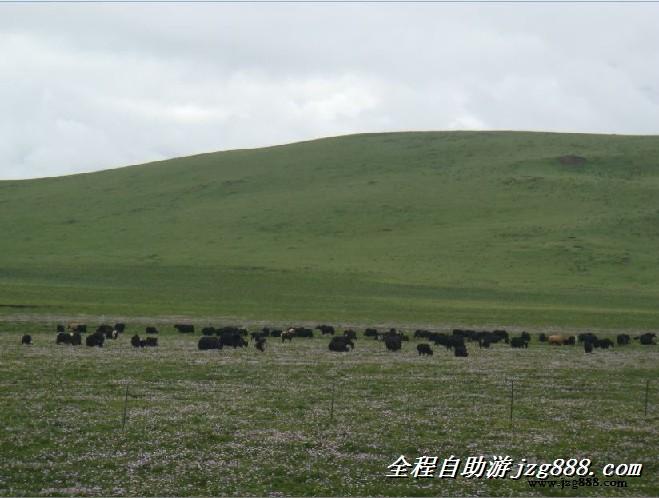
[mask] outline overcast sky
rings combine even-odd
[[[96,170],[209,151],[262,146],[347,133],[407,130],[502,129],[635,134],[659,134],[659,4],[73,4],[22,4],[0,4],[0,179],[40,177]]]

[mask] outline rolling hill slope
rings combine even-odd
[[[555,325],[650,328],[659,324],[659,137],[640,137],[512,132],[425,132],[353,135],[260,149],[219,152],[88,174],[36,180],[0,182],[0,313],[14,313],[20,304],[37,313],[66,313],[222,315],[256,319],[394,321],[415,323]]]

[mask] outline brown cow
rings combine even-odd
[[[562,335],[552,335],[547,338],[547,340],[548,344],[553,345],[563,345],[567,339],[568,338]]]

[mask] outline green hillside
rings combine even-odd
[[[0,182],[0,313],[89,313],[115,315],[156,315],[227,316],[258,320],[318,320],[454,324],[551,325],[645,328],[659,327],[659,137],[643,137],[507,132],[431,132],[353,135],[268,148],[213,153],[94,173],[47,179]],[[570,155],[586,160],[564,160]]]

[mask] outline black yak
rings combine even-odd
[[[400,350],[402,345],[401,342],[401,337],[397,335],[389,335],[385,336],[384,340],[387,350],[392,351],[396,351]]]
[[[210,336],[202,336],[198,342],[198,350],[222,349],[222,346],[218,337]]]
[[[417,350],[419,355],[424,355],[431,356],[433,355],[433,351],[429,344],[425,343],[422,343],[417,345]]]
[[[329,350],[337,352],[348,352],[354,348],[354,343],[350,337],[343,336],[343,337],[338,336],[332,338],[329,344]]]
[[[105,337],[103,334],[95,333],[86,337],[86,345],[90,347],[103,347]]]

